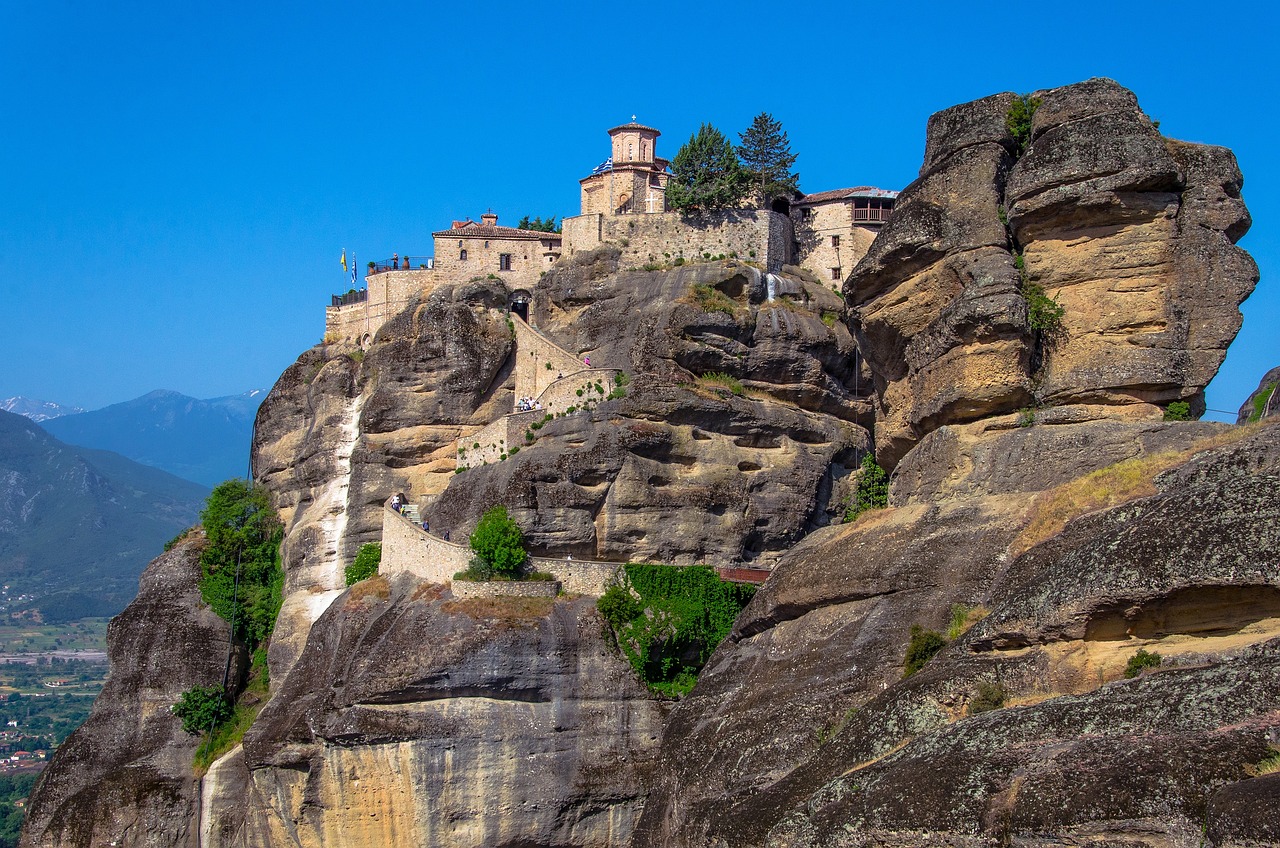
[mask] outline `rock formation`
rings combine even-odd
[[[998,95],[942,111],[930,119],[922,175],[900,194],[894,215],[846,283],[846,294],[854,306],[859,345],[875,376],[878,393],[877,458],[888,468],[925,434],[940,427],[1033,406],[1165,405],[1183,399],[1202,412],[1204,387],[1217,369],[1242,320],[1237,308],[1258,281],[1256,265],[1235,243],[1250,225],[1240,194],[1243,179],[1229,150],[1165,139],[1141,111],[1133,94],[1109,80],[1099,79],[1033,94],[1038,102],[1025,152],[1005,122],[1015,95]],[[1022,274],[1063,309],[1060,329],[1032,330]],[[1156,406],[1145,406],[1131,412],[1159,416]]]
[[[199,554],[204,535],[197,530],[148,566],[141,579],[137,598],[108,625],[108,649],[112,671],[88,718],[60,747],[32,793],[21,844],[35,846],[196,846],[198,842],[199,781],[191,767],[198,739],[184,732],[170,708],[188,687],[222,683],[228,649],[229,627],[201,601],[196,584],[200,573]],[[246,658],[238,653],[231,680],[240,678]]]
[[[820,283],[727,260],[648,271],[621,269],[617,247],[577,255],[542,278],[530,305],[530,325],[571,354],[629,375],[625,393],[551,419],[498,462],[460,470],[455,442],[510,411],[521,362],[499,281],[436,288],[383,327],[366,352],[319,345],[287,370],[259,412],[253,463],[286,519],[286,600],[270,652],[273,696],[242,743],[202,781],[202,845],[697,846],[1120,846],[1232,848],[1280,841],[1275,762],[1280,732],[1280,443],[1275,426],[1160,421],[1161,407],[1182,398],[1195,407],[1240,322],[1237,306],[1258,279],[1252,261],[1232,244],[1249,226],[1231,153],[1162,138],[1127,91],[1104,79],[1041,92],[1025,149],[1005,123],[1014,94],[996,95],[933,116],[922,171],[845,287],[854,313]],[[404,490],[433,526],[461,539],[488,505],[506,504],[539,554],[773,565],[774,570],[690,693],[674,707],[651,698],[607,645],[592,598],[457,601],[449,588],[402,575],[344,587],[341,568],[381,527],[381,502]],[[129,767],[133,757],[89,749],[94,719],[55,760],[34,801],[27,845],[84,844],[70,824],[88,784],[67,777],[73,757],[93,757],[89,778]],[[835,527],[873,418],[879,460],[894,470],[888,507]],[[190,844],[193,783],[170,767],[177,807],[154,844]],[[909,677],[902,672],[914,626],[948,633],[940,651]],[[86,801],[97,834],[154,815],[147,799],[109,815]],[[1034,326],[1027,299],[1037,286],[1064,309],[1060,327]],[[171,765],[191,754],[166,717],[150,746]],[[108,689],[94,714],[141,715],[136,690]],[[1164,660],[1138,677],[1124,676],[1140,647]]]
[[[1275,390],[1280,386],[1280,367],[1272,369],[1265,374],[1261,380],[1258,387],[1241,406],[1238,413],[1237,423],[1242,424],[1274,417],[1280,416],[1280,398]]]
[[[246,737],[243,754],[206,782],[206,792],[231,802],[211,804],[213,844],[229,846],[326,845],[608,845],[624,843],[639,812],[663,720],[663,709],[607,647],[592,598],[451,601],[445,588],[400,577],[391,585],[379,578],[346,595],[317,622],[297,667]]]

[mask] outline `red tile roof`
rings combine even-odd
[[[434,237],[488,238],[493,239],[519,239],[530,240],[551,239],[560,240],[563,236],[559,233],[552,233],[479,223],[471,221],[459,222],[454,221],[451,229],[433,232]]]
[[[808,205],[858,197],[896,198],[899,193],[895,191],[884,190],[869,186],[854,187],[827,191],[806,195],[795,203],[799,205]]]

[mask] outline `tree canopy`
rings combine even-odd
[[[282,600],[283,574],[279,561],[279,548],[283,533],[282,524],[270,503],[266,490],[243,479],[232,479],[217,486],[209,496],[201,520],[208,542],[201,556],[202,575],[200,585],[202,598],[222,618],[234,624],[235,633],[252,648],[265,641],[273,628]]]
[[[749,176],[744,170],[729,140],[714,126],[704,123],[700,128],[680,150],[672,161],[672,175],[666,189],[667,202],[673,209],[693,211],[715,210],[735,206],[750,189]]]
[[[797,157],[790,152],[789,140],[781,124],[768,113],[758,114],[749,128],[739,135],[741,143],[736,150],[760,203],[767,207],[775,198],[789,196],[798,191],[799,174],[791,171]]]
[[[518,574],[527,557],[520,528],[509,516],[504,506],[495,506],[485,512],[470,538],[470,547],[491,571],[500,575],[513,576]]]
[[[556,223],[555,216],[548,217],[545,221],[539,216],[532,219],[527,214],[517,223],[517,229],[553,233],[557,233],[561,232],[561,226]]]

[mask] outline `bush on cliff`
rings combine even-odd
[[[344,570],[346,585],[349,586],[366,579],[377,573],[380,563],[382,550],[380,543],[367,543],[360,548],[352,564]]]
[[[527,553],[524,547],[522,533],[519,527],[509,516],[505,507],[496,505],[484,513],[469,541],[471,549],[494,576],[511,578],[519,574],[527,558]]]
[[[174,715],[180,718],[184,732],[195,735],[203,734],[230,718],[232,714],[232,704],[221,686],[216,684],[208,686],[195,686],[183,692],[179,700],[171,709]]]
[[[201,555],[201,597],[220,617],[232,624],[235,634],[252,649],[269,637],[282,602],[283,573],[279,561],[279,548],[284,529],[269,500],[266,490],[242,479],[232,479],[221,484],[210,494],[201,517],[208,543]]]
[[[597,603],[598,610],[612,628],[619,647],[637,673],[653,691],[679,697],[692,689],[703,666],[719,643],[727,636],[736,617],[755,593],[755,586],[726,582],[707,566],[676,567],[664,565],[635,563],[624,566],[617,583],[609,588]]]
[[[860,468],[860,473],[853,496],[850,500],[845,517],[846,522],[853,521],[865,511],[883,508],[888,505],[888,494],[889,480],[888,475],[876,462],[874,456],[869,453],[864,455]]]
[[[926,630],[918,625],[912,625],[910,631],[910,639],[904,660],[904,678],[910,676],[921,669],[928,661],[946,646],[946,640],[941,634],[931,630]]]

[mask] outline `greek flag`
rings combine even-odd
[[[613,166],[612,156],[592,170],[592,174],[599,174],[611,170]]]

